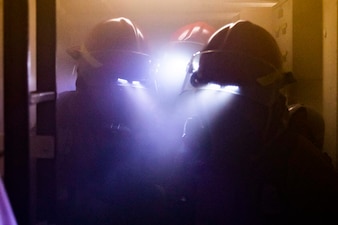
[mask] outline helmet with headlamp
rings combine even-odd
[[[252,22],[240,20],[234,23],[228,24],[222,27],[213,34],[203,50],[193,55],[189,64],[186,76],[190,78],[190,82],[186,82],[185,88],[199,94],[194,96],[198,97],[199,111],[212,127],[216,127],[217,133],[228,134],[219,138],[221,138],[218,142],[225,146],[233,142],[239,143],[242,137],[252,137],[252,143],[259,139],[259,143],[264,143],[284,129],[287,121],[287,110],[284,96],[280,93],[280,89],[286,84],[292,75],[283,71],[283,64],[281,52],[276,41],[268,31]],[[215,94],[214,90],[225,94]],[[228,140],[224,137],[227,136]]]
[[[237,21],[239,22],[229,24],[221,28],[213,34],[205,48],[192,57],[188,71],[191,76],[191,84],[195,87],[200,87],[212,83],[222,86],[231,85],[239,86],[239,93],[249,97],[263,104],[271,104],[276,91],[283,87],[286,76],[282,68],[282,57],[278,45],[275,40],[268,31],[261,27],[248,21]]]
[[[126,18],[121,17],[107,20],[96,25],[88,34],[81,46],[69,50],[70,55],[78,61],[78,68],[77,88],[86,87],[98,87],[113,83],[113,84],[121,82],[123,84],[127,82],[132,83],[133,81],[144,82],[148,82],[150,70],[150,58],[147,44],[141,31],[133,22]]]

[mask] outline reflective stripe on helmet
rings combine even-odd
[[[266,86],[274,84],[282,80],[282,72],[278,71],[276,71],[271,73],[270,73],[264,76],[259,77],[255,80],[262,86]]]
[[[98,68],[102,66],[103,64],[93,57],[90,53],[85,46],[86,45],[81,45],[80,49],[81,53],[81,55],[85,60],[88,64],[95,68]]]

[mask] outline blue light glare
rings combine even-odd
[[[181,87],[183,81],[186,74],[186,68],[189,62],[190,55],[178,54],[167,54],[162,60],[162,61],[159,65],[159,69],[160,73],[158,79],[162,82],[166,84],[166,86],[172,87],[174,88]]]

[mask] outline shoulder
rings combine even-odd
[[[325,128],[325,123],[323,118],[321,114],[315,110],[310,107],[306,106],[302,104],[296,104],[288,106],[289,116],[289,122],[288,127],[289,129],[298,133],[304,136],[310,140],[317,148],[322,149],[323,147]]]
[[[72,100],[73,102],[73,100],[77,94],[77,92],[75,91],[68,91],[60,93],[57,96],[57,106],[58,108],[65,107],[68,103],[69,105]]]
[[[307,184],[303,187],[308,186],[306,190],[311,190],[317,193],[321,193],[320,195],[332,193],[338,193],[338,174],[331,162],[327,160],[326,155],[313,145],[313,143],[302,135],[298,135],[297,141],[292,151],[288,160],[289,175],[294,179],[292,180],[297,180],[298,185],[303,182]]]
[[[297,177],[309,179],[315,182],[321,182],[325,179],[330,179],[337,180],[337,186],[338,184],[338,175],[335,170],[331,162],[327,159],[327,155],[314,145],[314,143],[307,138],[300,134],[291,130],[287,130],[275,140],[272,145],[270,151],[268,151],[268,156],[269,161],[276,161],[271,163],[279,162],[283,164],[287,165],[289,172]]]
[[[77,91],[68,91],[60,93],[57,97],[57,103],[56,101],[57,109],[57,118],[58,126],[68,125],[70,121],[74,119],[76,112],[75,113],[76,105]]]

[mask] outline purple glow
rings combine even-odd
[[[7,194],[3,185],[3,183],[1,179],[0,181],[0,224],[7,225],[17,225],[17,223],[11,207]]]

